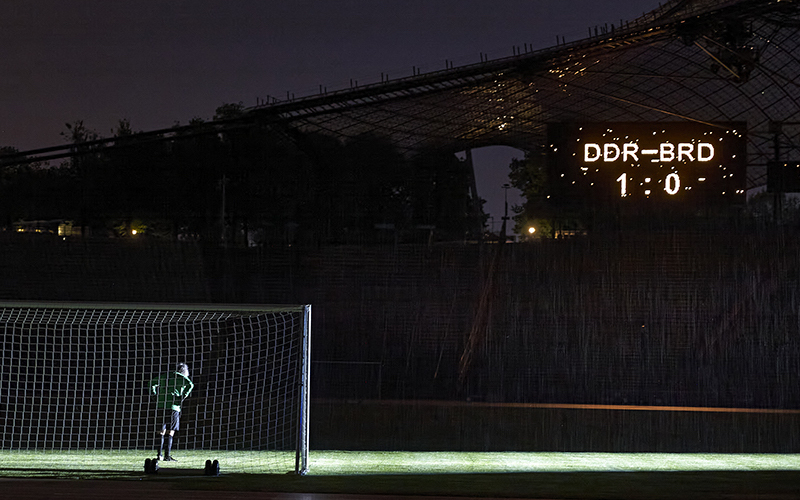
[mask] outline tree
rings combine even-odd
[[[538,235],[546,237],[555,237],[560,230],[581,230],[585,228],[589,216],[582,205],[557,205],[552,199],[560,199],[564,197],[554,196],[554,183],[547,165],[546,154],[535,151],[526,152],[524,159],[511,159],[509,179],[512,185],[521,191],[525,201],[522,206],[515,210],[515,230],[520,234],[526,234],[527,228],[531,226],[535,227]]]
[[[67,219],[75,216],[73,197],[76,188],[73,177],[66,171],[42,162],[31,162],[25,157],[20,157],[17,149],[3,146],[0,150],[0,219],[2,225],[8,230],[14,222],[25,220]],[[3,163],[2,154],[14,155],[13,160]]]
[[[466,163],[460,160],[453,153],[432,150],[423,152],[415,159],[413,171],[413,214],[415,225],[435,226],[439,237],[450,240],[462,240],[467,237],[479,239],[486,217],[483,213],[483,199],[472,199],[470,186],[471,182],[471,174]]]
[[[525,201],[519,211],[514,217],[516,233],[525,234],[526,228],[531,226],[535,227],[540,234],[553,237],[553,212],[547,201],[548,181],[548,174],[544,155],[526,152],[523,159],[515,158],[511,160],[509,177],[511,185],[520,190]]]
[[[97,182],[98,178],[97,173],[102,167],[97,145],[91,143],[101,138],[96,132],[86,127],[82,119],[74,122],[65,124],[66,130],[60,133],[72,146],[71,151],[74,155],[61,167],[69,169],[77,185],[77,202],[76,206],[78,223],[81,229],[81,234],[87,234],[88,227],[97,224],[99,215],[103,210],[107,194],[102,192]]]
[[[224,103],[217,108],[213,117],[213,121],[219,121],[240,118],[245,114],[245,108],[243,102],[235,103]]]

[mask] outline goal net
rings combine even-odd
[[[310,363],[310,306],[127,305],[123,304],[0,303],[1,377],[0,398],[3,450],[106,451],[141,450],[141,459],[155,457],[165,413],[158,406],[158,396],[151,394],[151,381],[174,373],[179,363],[187,363],[194,388],[181,404],[180,428],[175,434],[172,450],[184,466],[182,454],[202,461],[215,458],[215,451],[228,459],[222,466],[229,471],[268,473],[295,472],[303,475],[308,469],[308,419]]]

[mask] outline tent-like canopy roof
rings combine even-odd
[[[545,147],[548,123],[593,123],[683,121],[710,123],[746,122],[748,143],[748,189],[766,184],[766,165],[769,160],[800,161],[800,0],[670,0],[655,11],[618,26],[603,26],[585,39],[537,51],[519,49],[510,57],[392,80],[283,101],[273,101],[247,110],[244,116],[201,125],[138,133],[125,140],[161,141],[178,134],[216,133],[229,129],[273,124],[308,132],[320,132],[345,139],[369,133],[385,136],[410,155],[430,149],[453,152],[492,145],[507,145],[534,152]],[[77,154],[72,144],[2,155],[4,164],[49,160]],[[84,152],[110,145],[117,139],[111,138],[82,144]]]
[[[765,183],[765,162],[774,158],[776,132],[782,139],[782,161],[798,152],[786,147],[800,130],[800,2],[792,0],[671,0],[655,11],[623,25],[603,27],[586,39],[533,52],[521,50],[511,57],[312,96],[269,103],[249,110],[261,120],[282,122],[308,132],[318,131],[348,139],[368,132],[383,134],[410,153],[432,148],[456,151],[490,145],[508,145],[531,151],[544,145],[548,122],[610,122],[657,121],[744,122],[748,124],[749,188]]]

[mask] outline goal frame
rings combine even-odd
[[[298,312],[300,319],[299,340],[299,350],[301,357],[298,367],[299,392],[298,399],[298,414],[295,465],[295,474],[304,475],[309,471],[310,423],[311,327],[311,304],[294,305],[228,304],[147,303],[141,302],[71,302],[49,301],[0,301],[0,310],[8,308],[86,310],[124,310],[181,312],[188,311],[258,313],[283,312]]]

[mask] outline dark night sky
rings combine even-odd
[[[348,87],[351,78],[364,84],[379,81],[382,72],[391,78],[411,75],[413,66],[425,72],[443,69],[447,59],[457,66],[479,62],[481,52],[492,58],[510,56],[513,46],[543,48],[554,45],[558,36],[570,41],[586,37],[589,27],[633,19],[658,6],[658,0],[332,0],[138,0],[130,3],[117,0],[8,0],[0,17],[0,146],[13,146],[23,150],[60,144],[65,123],[80,120],[103,136],[109,136],[118,119],[128,118],[136,131],[164,128],[198,117],[209,120],[220,103],[242,101],[247,107],[268,96],[285,98],[287,91],[299,96],[316,92],[321,84],[332,90]],[[497,217],[502,215],[502,189],[512,151],[499,149],[475,152],[480,196],[489,199],[488,211]]]

